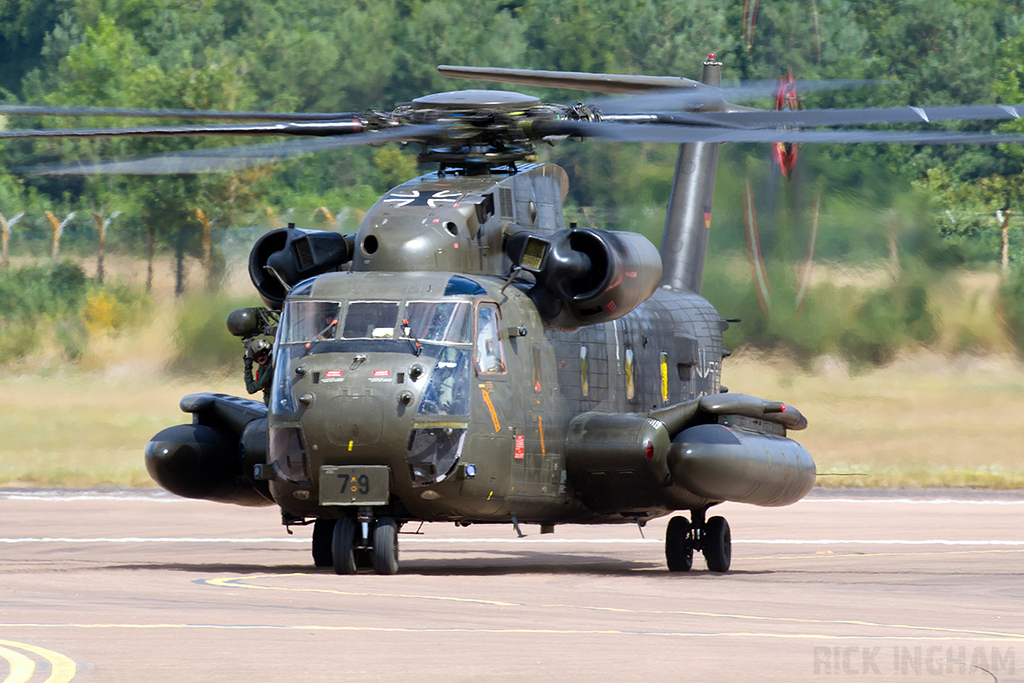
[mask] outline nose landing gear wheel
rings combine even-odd
[[[731,535],[728,523],[722,516],[715,516],[707,520],[703,541],[703,553],[709,570],[713,572],[727,572],[731,563]]]
[[[398,573],[398,541],[397,537],[398,525],[392,517],[380,517],[377,521],[373,534],[372,564],[377,574],[391,575]]]
[[[334,569],[336,574],[354,574],[357,569],[354,550],[355,522],[351,517],[343,517],[338,519],[334,527],[331,550]]]
[[[693,554],[693,547],[691,537],[691,524],[685,517],[673,517],[669,522],[666,533],[665,550],[667,563],[669,571],[678,572],[688,571],[692,568]]]

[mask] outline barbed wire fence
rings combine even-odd
[[[105,215],[99,212],[70,212],[64,216],[49,210],[37,213],[16,212],[12,214],[0,213],[2,248],[0,252],[0,270],[59,261],[73,261],[99,283],[114,281],[141,288],[158,297],[177,297],[188,292],[225,288],[239,290],[248,280],[248,255],[254,243],[270,230],[285,227],[293,222],[306,229],[349,229],[354,233],[353,218],[356,213],[347,208],[334,212],[322,207],[313,212],[268,209],[239,225],[224,225],[200,208],[195,210],[195,219],[162,232],[158,237],[152,229],[142,225],[140,220],[115,211]]]
[[[152,230],[143,226],[140,219],[114,211],[107,214],[81,211],[61,215],[53,211],[0,213],[2,236],[1,269],[68,259],[80,265],[89,277],[101,284],[110,279],[147,290],[155,296],[179,296],[185,292],[225,288],[242,291],[248,282],[248,256],[254,242],[269,231],[293,222],[304,228],[337,230],[346,233],[355,232],[359,216],[356,210],[345,208],[334,211],[322,206],[313,211],[279,210],[267,207],[239,225],[227,226],[197,207],[194,219],[163,233],[157,241]],[[1009,211],[992,214],[965,211],[940,215],[939,220],[951,224],[967,221],[977,224],[969,239],[986,240],[985,248],[1005,273],[1016,254],[1024,254],[1024,216]],[[631,217],[612,209],[592,207],[567,208],[565,222],[610,229],[632,229]],[[655,216],[643,216],[645,222],[657,221]]]

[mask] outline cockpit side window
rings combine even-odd
[[[470,302],[436,301],[411,301],[406,304],[406,317],[409,329],[408,336],[421,341],[460,343],[469,343],[471,339],[471,314],[472,308]]]
[[[395,328],[397,323],[399,306],[398,302],[371,301],[357,301],[349,304],[341,337],[347,339],[392,339],[395,335]]]
[[[496,304],[488,303],[481,303],[478,309],[476,322],[475,351],[475,361],[477,374],[502,374],[506,372],[505,360],[500,337],[500,314]]]
[[[341,311],[341,305],[337,302],[315,301],[301,300],[288,302],[281,320],[281,336],[279,343],[284,344],[301,343],[335,338],[337,330],[337,324]]]

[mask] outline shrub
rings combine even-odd
[[[150,296],[124,285],[114,284],[101,287],[93,287],[86,297],[82,310],[82,321],[91,335],[117,333],[140,324],[149,318],[152,308],[152,300]]]
[[[1002,320],[1008,335],[1020,353],[1024,356],[1024,266],[1017,264],[1000,287],[998,293],[1000,306],[1002,313]]]
[[[242,342],[227,331],[226,320],[229,313],[235,308],[256,305],[250,300],[236,300],[219,294],[199,294],[188,297],[180,306],[174,333],[177,355],[172,364],[174,369],[181,372],[196,372],[219,371],[229,373],[236,370],[241,373],[243,349]]]
[[[80,361],[87,348],[90,335],[118,331],[143,322],[151,309],[149,297],[127,286],[116,284],[101,286],[88,278],[80,266],[70,262],[29,266],[0,272],[0,299],[5,303],[0,309],[0,363],[16,360],[44,348],[56,348],[64,361]]]
[[[53,319],[63,316],[78,314],[88,288],[88,279],[80,266],[68,261],[44,266],[27,266],[3,272],[0,276],[0,300],[4,301],[4,306],[0,308],[0,319],[30,321],[45,317]]]
[[[7,321],[0,319],[0,363],[6,363],[20,358],[35,352],[40,346],[39,339],[34,322],[18,320],[14,321]]]
[[[894,359],[900,349],[909,346],[934,344],[938,339],[938,322],[934,313],[930,294],[939,276],[924,264],[911,262],[883,284],[863,287],[834,285],[826,282],[811,287],[801,308],[796,305],[796,283],[792,264],[767,264],[771,289],[771,305],[768,315],[760,308],[751,280],[719,278],[709,281],[705,294],[726,318],[739,317],[743,322],[730,327],[723,339],[727,349],[745,345],[764,350],[786,350],[797,362],[806,363],[818,355],[839,352],[854,364],[884,365]]]

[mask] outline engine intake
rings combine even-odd
[[[528,293],[546,322],[555,328],[571,331],[583,326],[611,321],[628,313],[652,295],[661,279],[662,267],[660,256],[655,246],[638,233],[602,231],[587,228],[569,228],[546,238],[527,232],[519,232],[506,241],[505,252],[517,267],[535,275],[536,284]]]
[[[250,253],[249,262],[249,274],[253,283],[267,307],[274,310],[280,309],[289,289],[305,279],[324,273],[338,270],[341,266],[350,261],[354,252],[354,237],[328,231],[312,231],[295,228],[292,223],[289,227],[270,231],[257,240]]]

